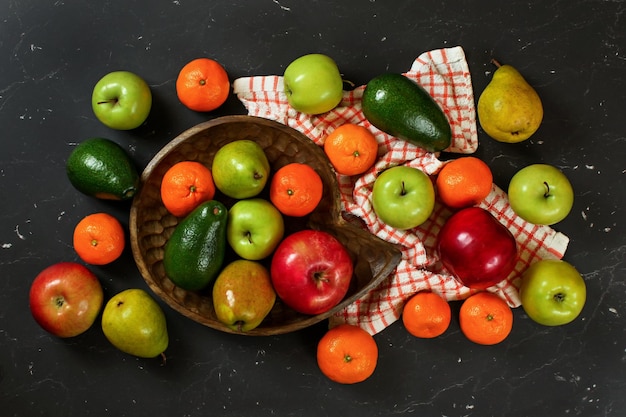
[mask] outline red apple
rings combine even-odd
[[[503,225],[489,212],[479,207],[470,207],[458,211],[449,218],[439,232],[437,245],[440,259],[445,268],[464,285],[473,289],[484,289],[496,284],[507,278],[514,268],[517,257],[517,246],[515,238],[507,228]]]
[[[293,233],[281,241],[272,258],[270,270],[272,283],[277,294],[284,303],[300,313],[314,315],[326,312],[339,303],[347,293],[353,272],[353,264],[350,256],[343,244],[332,235],[327,232],[307,229]]]
[[[47,267],[37,275],[31,286],[29,295],[30,309],[35,320],[43,329],[56,336],[64,338],[76,336],[86,331],[93,324],[99,313],[103,304],[103,290],[97,277],[83,265],[72,262],[61,262]]]

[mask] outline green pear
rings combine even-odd
[[[215,154],[211,168],[215,185],[222,193],[232,198],[241,199],[253,197],[259,194],[264,188],[270,174],[270,164],[262,147],[253,140],[244,139],[231,142],[221,147]]]
[[[500,65],[497,61],[491,60],[497,67],[492,79],[486,87],[479,98],[477,108],[477,113],[481,127],[489,136],[498,141],[509,143],[516,143],[527,139],[537,131],[543,118],[543,108],[541,100],[534,88],[530,85],[516,69],[509,65]]]
[[[146,292],[140,289],[128,289],[117,294],[108,301],[104,309],[102,317],[102,329],[106,337],[115,347],[124,352],[139,357],[150,358],[162,355],[168,346],[168,335],[165,316],[159,304]]]
[[[258,327],[273,308],[276,298],[276,294],[272,286],[268,270],[260,262],[242,259],[238,259],[232,262],[225,267],[215,281],[212,294],[214,308],[218,320],[234,331],[245,332]]]

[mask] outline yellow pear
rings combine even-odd
[[[138,357],[151,358],[161,355],[164,359],[163,353],[168,346],[168,335],[165,315],[158,303],[147,293],[140,289],[127,289],[115,295],[107,303],[102,314],[102,329],[106,337],[115,347],[124,352]]]
[[[520,142],[527,139],[537,131],[543,118],[543,108],[541,100],[534,88],[530,85],[516,69],[509,65],[500,65],[497,61],[491,60],[497,67],[490,83],[485,88],[478,100],[477,111],[479,122],[483,130],[491,137],[499,142],[513,143]]]

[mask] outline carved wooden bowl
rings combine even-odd
[[[307,217],[295,219],[285,216],[285,235],[306,227],[328,231],[336,237],[346,246],[352,257],[355,267],[350,289],[342,302],[328,312],[313,316],[298,313],[286,306],[278,298],[273,309],[260,326],[243,334],[252,335],[271,335],[292,332],[320,322],[353,302],[375,287],[394,270],[400,259],[400,252],[392,245],[378,238],[356,225],[346,221],[341,215],[340,196],[335,172],[322,149],[301,133],[278,122],[251,116],[227,116],[208,121],[193,127],[182,133],[157,153],[142,173],[140,190],[133,200],[130,215],[130,234],[133,255],[139,270],[152,291],[172,308],[187,317],[211,328],[230,333],[236,333],[217,320],[213,307],[210,289],[197,292],[183,290],[172,283],[165,274],[162,262],[165,245],[180,219],[167,212],[160,198],[160,186],[163,175],[175,163],[185,160],[199,161],[210,168],[216,151],[225,144],[240,139],[255,140],[265,151],[273,172],[292,161],[309,164],[320,174],[324,185],[324,195],[316,210]],[[217,192],[215,198],[229,207],[234,202]]]

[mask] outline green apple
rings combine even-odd
[[[283,79],[285,92],[289,103],[295,110],[308,114],[319,114],[327,112],[333,109],[341,102],[343,95],[343,80],[336,63],[332,58],[322,54],[309,54],[300,57],[291,62],[285,70]]]
[[[410,229],[418,226],[428,219],[434,209],[435,199],[434,187],[430,178],[421,170],[407,166],[394,166],[383,171],[375,180],[372,192],[372,205],[377,216],[388,225],[403,230]]]
[[[213,306],[218,320],[234,331],[239,332],[245,332],[258,327],[273,308],[276,298],[276,294],[272,286],[269,271],[260,263],[255,261],[239,259],[230,263],[221,271],[214,284],[212,292]]]
[[[271,254],[282,239],[284,234],[284,223],[282,215],[278,209],[268,201],[260,198],[252,198],[237,201],[229,210],[227,224],[227,242],[240,257],[250,260],[262,260]]]
[[[586,287],[584,279],[572,265],[562,260],[549,260],[545,259],[536,262],[523,273],[519,291],[523,309],[530,318],[540,324],[548,326],[560,326],[571,322],[582,312],[586,299]]]
[[[221,147],[215,154],[212,165],[212,171],[215,187],[227,196],[238,199],[243,199],[257,196],[264,188],[270,174],[270,165],[262,147],[256,141],[245,139],[232,141]]]
[[[572,208],[574,200],[574,193],[570,182],[563,172],[551,165],[543,164],[532,164],[518,171],[511,179],[508,189],[508,196],[511,207],[516,214],[528,222],[541,225],[551,225],[559,222],[567,216]]]
[[[130,130],[139,127],[147,118],[150,112],[152,104],[152,95],[149,86],[140,76],[128,71],[115,71],[105,75],[95,85],[92,95],[92,108],[95,115],[103,124],[113,129],[122,130]]]

